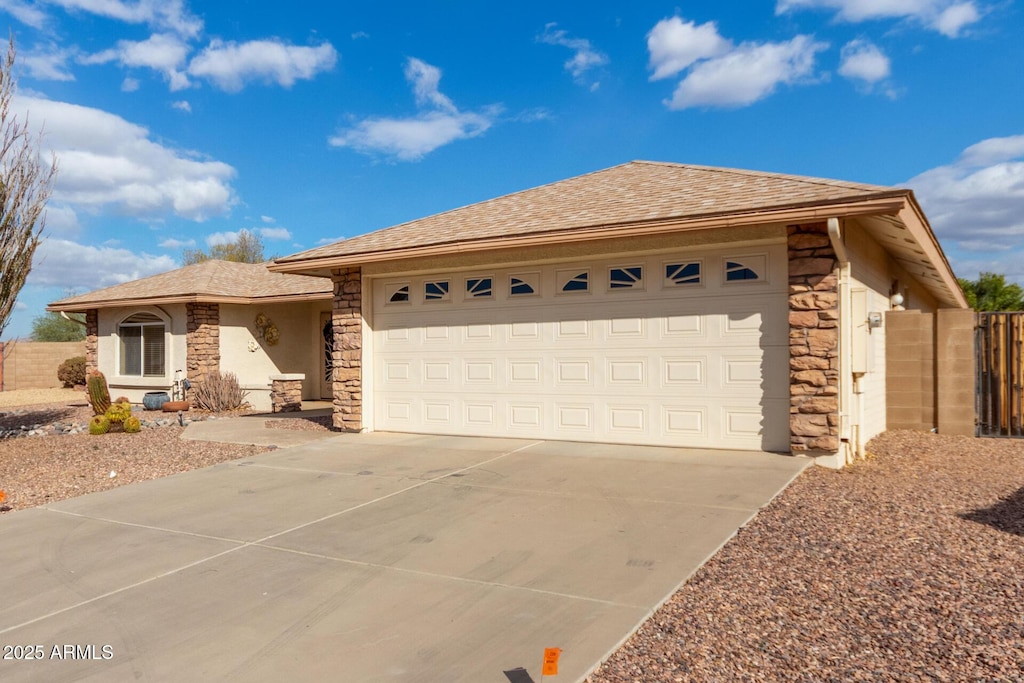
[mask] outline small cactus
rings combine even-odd
[[[120,396],[113,401],[115,403],[131,403],[130,399],[124,396]]]
[[[89,427],[89,433],[92,435],[100,435],[108,433],[110,429],[111,423],[110,419],[104,415],[96,415],[90,420]]]
[[[141,429],[141,420],[136,416],[132,415],[125,419],[123,423],[123,431],[127,433],[138,433]]]
[[[95,415],[103,415],[111,405],[110,396],[105,377],[99,370],[93,370],[88,373],[87,380],[87,387],[89,400]]]
[[[124,402],[118,402],[111,405],[105,412],[105,416],[109,419],[111,423],[122,424],[125,420],[131,416],[131,407],[130,403]]]

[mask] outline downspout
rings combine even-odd
[[[850,260],[840,230],[839,219],[834,217],[827,220],[827,229],[830,242],[839,264],[837,291],[837,303],[839,310],[839,347],[838,352],[839,390],[838,399],[839,437],[840,441],[837,465],[841,467],[852,460],[851,443],[856,443],[851,437],[851,432],[859,430],[859,425],[854,425],[850,415],[850,410],[853,404],[853,395],[852,377],[849,372],[850,362],[848,357],[852,348],[852,328],[850,294]]]

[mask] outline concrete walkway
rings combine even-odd
[[[333,436],[271,453],[2,516],[0,526],[5,568],[0,577],[0,644],[38,647],[36,660],[0,659],[0,681],[376,681],[508,683],[504,671],[523,666],[538,683],[544,647],[563,648],[558,681],[579,681],[642,622],[681,583],[810,462],[786,456],[584,444],[372,433]]]
[[[289,413],[275,414],[258,414],[226,419],[208,420],[189,424],[182,433],[183,439],[265,446],[276,446],[281,448],[309,443],[337,436],[336,432],[295,430],[280,428],[267,428],[267,422],[297,420],[313,417],[329,416],[332,412],[330,408]]]

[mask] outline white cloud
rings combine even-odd
[[[77,234],[80,228],[78,220],[77,213],[70,207],[58,204],[52,201],[47,203],[46,212],[46,232],[50,234],[65,235],[72,235]]]
[[[179,266],[174,259],[165,255],[157,256],[121,248],[91,246],[52,237],[43,240],[38,247],[32,270],[28,277],[27,283],[32,285],[91,290],[133,280],[171,270]]]
[[[184,89],[189,86],[189,80],[183,70],[190,48],[183,40],[172,34],[155,34],[144,41],[119,41],[115,47],[81,59],[83,64],[95,64],[115,61],[126,67],[146,67],[162,73],[167,80],[172,91]]]
[[[403,161],[416,161],[437,148],[460,139],[472,138],[482,134],[493,125],[500,111],[498,106],[487,107],[479,112],[461,112],[438,88],[441,70],[413,57],[407,61],[405,76],[412,86],[417,105],[421,108],[431,108],[412,117],[402,118],[370,117],[329,137],[329,144],[338,147],[349,147],[361,153],[373,155],[379,153]]]
[[[9,13],[22,23],[37,29],[43,28],[48,18],[46,14],[37,5],[31,4],[22,0],[0,0],[0,9]]]
[[[367,32],[359,30],[361,31],[352,32],[351,37],[352,40],[364,39],[368,39],[371,37]]]
[[[178,110],[188,113],[192,112],[191,106],[189,102],[184,100],[176,101],[171,103],[171,107]]]
[[[42,47],[37,46],[34,50],[19,58],[31,77],[41,80],[62,81],[74,81],[75,77],[70,71],[67,63],[74,53],[73,49],[63,49],[53,44]]]
[[[964,27],[977,22],[980,18],[980,14],[976,6],[971,1],[950,6],[940,12],[933,22],[934,28],[947,37],[954,38],[958,37]]]
[[[982,16],[974,0],[961,1],[957,0],[778,0],[776,6],[776,14],[805,9],[829,9],[836,10],[838,19],[855,23],[871,20],[890,19],[910,19],[952,38],[958,37],[965,27],[978,21]]]
[[[206,79],[225,91],[237,92],[253,81],[278,84],[284,87],[290,87],[298,80],[311,80],[317,73],[333,69],[339,56],[330,42],[310,47],[288,45],[275,38],[241,43],[214,41],[190,62],[187,72],[192,76]]]
[[[110,209],[122,214],[138,217],[157,217],[170,213],[187,219],[201,221],[211,216],[226,213],[236,200],[230,184],[236,171],[226,163],[201,159],[197,153],[172,149],[151,140],[148,130],[102,110],[39,98],[18,96],[15,101],[16,111],[28,111],[32,121],[44,121],[48,140],[59,160],[60,168],[53,199],[77,209],[97,212]]]
[[[684,22],[678,15],[658,22],[647,36],[647,44],[650,57],[649,67],[654,72],[649,79],[653,81],[674,76],[700,60],[718,56],[728,52],[732,47],[732,42],[720,36],[715,22],[709,22],[699,25],[692,21]]]
[[[120,89],[124,92],[133,92],[137,91],[140,87],[140,83],[136,78],[126,77],[123,81]]]
[[[564,63],[564,67],[578,83],[589,86],[594,91],[599,85],[599,81],[588,81],[585,77],[590,70],[608,64],[610,59],[603,53],[594,48],[589,40],[580,38],[570,38],[565,30],[556,28],[556,23],[545,24],[544,31],[536,38],[539,42],[568,48],[573,51],[572,57]]]
[[[828,48],[827,44],[814,41],[811,36],[799,35],[789,41],[780,43],[744,43],[724,55],[699,62],[693,66],[674,92],[672,99],[666,102],[669,107],[676,110],[694,107],[739,107],[751,104],[772,94],[780,84],[793,84],[809,79],[813,76],[816,53]]]
[[[260,220],[265,223],[274,223],[275,219],[271,216],[261,215]]]
[[[242,231],[223,231],[210,234],[204,239],[209,247],[220,246],[230,244],[237,242]]]
[[[874,44],[865,40],[852,40],[841,49],[839,74],[849,79],[861,81],[869,86],[890,77],[891,67],[889,58]]]
[[[196,243],[194,239],[182,240],[174,238],[169,238],[159,242],[159,247],[167,249],[180,249],[188,247],[189,248],[194,247]]]
[[[956,241],[959,247],[966,250],[998,251],[1010,244],[1017,252],[1017,259],[1021,256],[1018,246],[1024,244],[1024,135],[987,139],[965,149],[955,162],[928,170],[906,182],[915,192],[940,239]]]
[[[1013,136],[987,139],[966,148],[961,154],[957,164],[966,167],[975,167],[992,165],[1024,157],[1024,135]]]
[[[342,237],[326,237],[318,240],[316,242],[317,245],[320,246],[337,242],[346,238]]]
[[[449,98],[440,92],[438,88],[442,73],[440,69],[415,58],[409,58],[404,72],[407,80],[412,84],[417,106],[432,106],[447,112],[457,112],[456,108]]]
[[[203,22],[188,11],[184,0],[137,0],[133,2],[125,0],[45,0],[49,4],[57,5],[70,12],[81,11],[132,24],[146,24],[157,28],[170,30],[182,36],[189,37],[196,37],[203,28]]]
[[[254,229],[262,237],[269,240],[288,240],[292,239],[292,234],[287,228],[276,227],[278,228],[262,228]]]

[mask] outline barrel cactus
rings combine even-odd
[[[141,420],[136,416],[132,415],[125,419],[123,423],[123,431],[127,433],[138,433],[141,429]]]
[[[89,400],[95,415],[103,415],[111,405],[111,400],[105,377],[99,370],[93,370],[89,372],[86,380]]]
[[[109,432],[111,423],[109,418],[104,415],[96,415],[90,420],[89,427],[89,433],[92,435],[101,435]]]
[[[131,403],[120,401],[109,406],[105,412],[105,416],[113,423],[118,424],[123,424],[125,420],[131,417]]]

